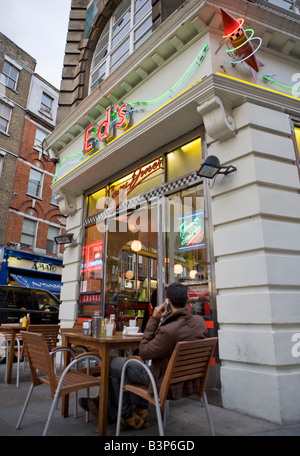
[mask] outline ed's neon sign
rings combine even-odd
[[[92,123],[85,131],[83,153],[85,154],[91,150],[93,146],[93,140],[97,138],[94,137],[95,132],[96,132],[98,141],[107,141],[113,138],[114,132],[115,127],[123,130],[127,129],[129,125],[131,116],[131,112],[127,108],[126,104],[119,106],[116,104],[113,111],[110,105],[106,110],[106,117],[100,125],[97,131]]]

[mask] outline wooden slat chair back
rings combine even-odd
[[[43,435],[46,435],[51,418],[59,397],[69,394],[78,390],[95,386],[100,387],[100,380],[79,370],[74,369],[78,362],[85,358],[92,359],[96,359],[100,364],[100,358],[93,354],[84,353],[76,357],[67,367],[62,373],[55,373],[53,361],[45,338],[43,334],[27,332],[22,332],[22,334],[30,368],[32,383],[26,400],[17,425],[17,429],[19,429],[34,387],[44,384],[49,386],[53,400]],[[54,350],[68,350],[72,352],[71,348],[63,347],[58,347]]]
[[[200,385],[197,393],[200,398],[205,408],[211,432],[214,436],[214,430],[208,407],[205,391],[211,363],[212,358],[217,344],[218,338],[209,338],[195,341],[187,341],[177,342],[167,367],[159,392],[157,390],[155,380],[150,370],[146,365],[141,358],[137,357],[128,358],[124,365],[121,380],[119,405],[117,425],[117,434],[119,436],[122,404],[123,390],[129,391],[142,397],[154,405],[156,409],[160,435],[164,435],[162,419],[168,398],[169,387],[174,384],[192,380],[200,380]],[[148,386],[139,384],[131,384],[133,383],[124,384],[125,379],[126,367],[131,363],[136,362],[143,366],[148,373],[154,392],[153,396],[148,393]]]
[[[28,325],[27,330],[27,332],[43,334],[45,340],[48,347],[49,353],[57,345],[59,332],[60,330],[60,325],[56,325],[46,324],[44,325]]]

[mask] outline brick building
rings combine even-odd
[[[62,249],[54,242],[54,237],[64,232],[65,222],[51,189],[55,166],[48,153],[44,151],[43,141],[55,127],[58,102],[59,91],[35,72],[36,61],[5,36],[0,33],[0,71],[1,75],[0,90],[0,158],[1,162],[0,189],[0,237],[2,262],[0,276],[1,284],[15,283],[16,277],[32,274],[36,264],[41,264],[38,274],[42,274],[45,264],[55,265],[55,275],[51,278],[60,281],[62,261]]]

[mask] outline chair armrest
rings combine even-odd
[[[85,358],[94,359],[100,364],[101,364],[101,360],[100,357],[94,354],[88,353],[84,353],[79,355],[65,368],[65,369],[62,374],[60,382],[62,382],[66,374],[75,366],[75,370],[77,370],[77,364]]]
[[[69,347],[65,346],[56,346],[58,347],[54,347],[50,353],[50,356],[54,356],[56,353],[65,351],[70,352],[75,358],[76,354],[75,351]]]
[[[85,352],[75,356],[75,360],[81,360],[81,358],[84,358],[88,356],[88,355],[92,355],[98,357],[100,359],[98,355],[98,352],[96,351],[88,351],[90,352]]]
[[[134,359],[132,360],[137,360],[145,364],[145,361],[139,356],[130,356],[126,358],[126,362],[128,360]]]

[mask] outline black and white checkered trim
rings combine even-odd
[[[125,201],[125,202],[120,204],[117,209],[118,213],[126,212],[126,211],[134,209],[141,205],[163,196],[167,195],[199,183],[202,179],[197,175],[197,171],[192,173],[177,180],[168,183],[142,194]],[[84,221],[84,228],[100,222],[112,216],[116,215],[114,211],[112,214],[112,208],[105,210],[98,214],[92,216],[88,218]]]

